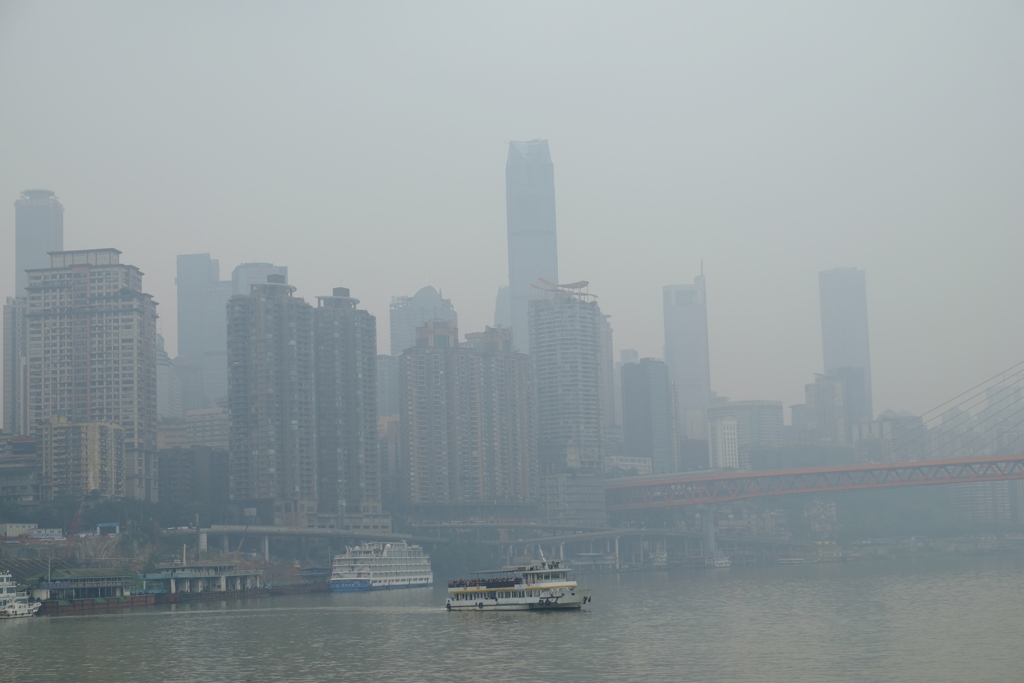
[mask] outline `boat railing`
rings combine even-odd
[[[487,589],[500,588],[514,588],[517,581],[513,578],[497,578],[493,579],[460,579],[447,582],[449,588],[483,588]]]

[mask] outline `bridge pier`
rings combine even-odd
[[[263,551],[264,561],[269,562],[269,535],[262,535],[262,547]]]
[[[705,539],[704,555],[707,557],[712,557],[717,553],[715,534],[715,527],[714,510],[712,506],[708,506],[702,512],[701,516],[702,524],[702,529]]]
[[[222,553],[226,556],[230,553],[229,543],[229,534],[222,534]]]

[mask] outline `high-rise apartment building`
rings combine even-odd
[[[398,357],[380,353],[377,357],[377,374],[378,418],[400,415],[400,363]]]
[[[839,378],[844,383],[847,427],[873,420],[872,394],[865,274],[863,270],[855,268],[837,268],[819,273],[819,284],[824,370],[826,375]]]
[[[663,361],[644,357],[637,362],[625,363],[621,367],[625,456],[629,458],[650,458],[652,474],[677,472],[676,444],[674,429],[675,421],[667,366]]]
[[[455,435],[451,427],[459,410],[450,385],[452,357],[458,344],[458,329],[447,321],[427,321],[419,331],[416,345],[407,349],[400,357],[400,368],[402,400],[400,451],[401,468],[405,477],[399,499],[411,503],[457,503],[457,476],[454,470]]]
[[[64,208],[53,191],[38,189],[23,191],[15,204],[15,298],[23,297],[28,283],[27,270],[45,268],[50,265],[49,252],[59,251],[63,250],[63,220]]]
[[[28,421],[28,332],[26,324],[27,298],[23,297],[18,298],[8,297],[3,309],[3,429],[9,434],[25,436],[31,433]]]
[[[602,397],[604,357],[602,353],[602,325],[604,318],[593,296],[585,291],[586,282],[566,286],[551,286],[544,293],[544,298],[530,300],[529,312],[530,348],[535,367],[538,410],[539,457],[543,473],[583,470],[598,472],[602,469],[602,424],[603,420]]]
[[[120,251],[111,249],[52,252],[50,267],[30,270],[25,321],[27,332],[27,424],[34,431],[58,415],[75,424],[102,422],[120,425],[124,430],[125,474],[125,495],[130,498],[155,500],[157,407],[156,372],[156,302],[142,290],[142,273],[137,267],[120,263]]]
[[[663,287],[663,300],[665,343],[665,360],[675,387],[680,431],[690,440],[705,438],[706,409],[710,400],[710,367],[705,281],[703,273],[694,279],[693,285],[670,285]]]
[[[390,341],[391,355],[397,357],[404,351],[417,345],[417,330],[426,323],[432,321],[446,321],[456,329],[458,325],[458,318],[450,300],[443,298],[438,290],[430,286],[422,288],[412,296],[393,297],[390,307]]]
[[[42,455],[44,487],[43,498],[50,501],[56,498],[72,498],[79,499],[88,494],[97,495],[108,500],[122,499],[125,494],[125,449],[124,444],[125,430],[118,424],[99,422],[71,423],[65,417],[54,415],[37,429],[40,451]]]
[[[458,344],[458,330],[445,321],[429,321],[419,330],[418,344],[401,355],[402,407],[400,447],[402,466],[407,475],[405,499],[408,503],[460,505],[529,502],[536,494],[537,463],[533,371],[529,356],[513,351],[511,331],[506,328],[488,328],[485,332],[467,335],[467,344]]]
[[[182,393],[181,380],[177,367],[166,352],[163,335],[157,334],[157,411],[159,419],[183,419],[185,414],[182,405]]]
[[[315,524],[317,508],[317,465],[313,307],[294,295],[295,288],[287,284],[283,276],[274,274],[263,284],[252,285],[250,293],[232,296],[227,305],[228,344],[231,498],[255,510],[258,523],[304,527]]]
[[[482,500],[525,502],[535,499],[537,492],[538,463],[534,365],[528,355],[515,351],[512,329],[505,327],[487,327],[484,332],[466,334],[467,344],[479,359],[479,434],[480,474],[477,490]]]
[[[510,142],[506,166],[506,194],[509,283],[508,295],[514,337],[517,349],[528,351],[528,302],[544,296],[535,286],[540,278],[550,283],[558,283],[557,243],[554,174],[547,140],[532,140],[523,142]]]
[[[329,516],[340,526],[364,527],[369,519],[369,526],[378,528],[381,514],[381,489],[378,444],[376,318],[366,311],[357,308],[359,301],[351,296],[347,288],[334,288],[331,296],[320,296],[313,316],[315,345],[318,470],[318,510],[321,517]]]

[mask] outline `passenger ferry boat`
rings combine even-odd
[[[334,592],[355,592],[432,586],[433,578],[429,557],[419,545],[408,545],[404,540],[389,543],[371,542],[353,547],[346,547],[346,553],[334,557],[329,588]]]
[[[542,556],[541,561],[527,566],[494,571],[474,572],[479,578],[449,581],[446,610],[580,610],[591,598],[589,589],[580,588],[577,583],[570,575],[569,569],[561,566],[560,561],[545,561]]]
[[[41,602],[29,599],[27,593],[18,591],[17,586],[10,572],[0,572],[0,618],[27,617],[35,615],[41,607]]]

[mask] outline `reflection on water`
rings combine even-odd
[[[581,582],[593,589],[595,599],[585,612],[449,612],[443,609],[445,588],[362,594],[319,594],[216,603],[193,603],[94,616],[44,617],[0,622],[0,638],[4,651],[0,680],[23,681],[452,681],[661,681],[818,683],[822,681],[882,682],[1024,681],[1024,660],[1018,640],[1024,631],[1024,557],[950,559],[937,562],[881,562],[684,572],[676,571],[583,576]]]

